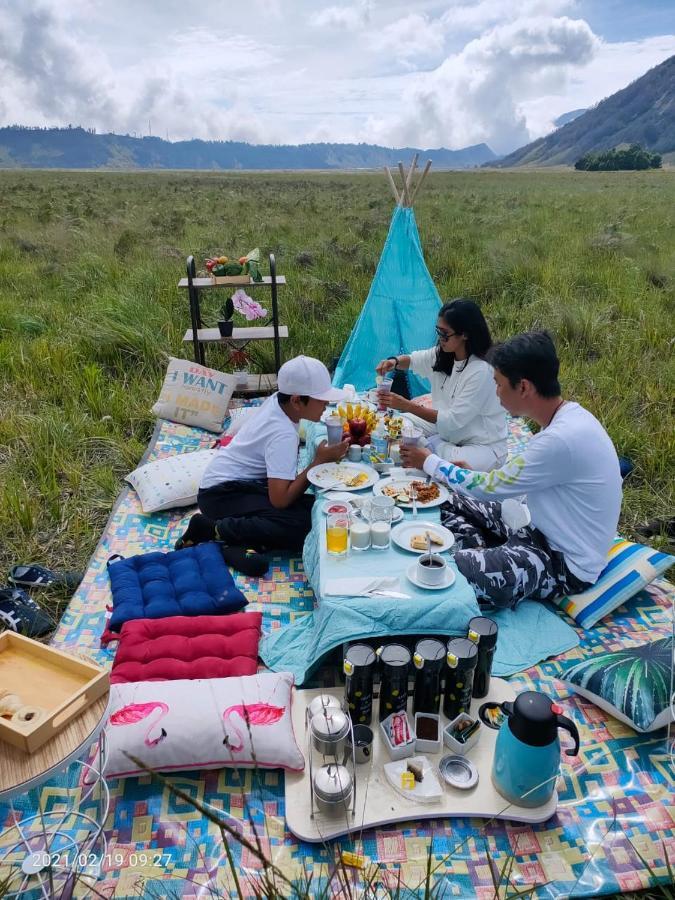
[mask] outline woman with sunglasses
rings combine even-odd
[[[489,328],[479,306],[472,300],[461,298],[445,303],[440,309],[436,327],[438,341],[435,347],[382,360],[375,369],[381,375],[396,369],[408,370],[431,381],[432,406],[428,408],[394,393],[382,394],[382,400],[390,408],[401,411],[419,427],[427,438],[427,444],[436,454],[449,461],[461,461],[469,468],[486,471],[503,464],[507,455],[506,441],[507,435],[506,414],[497,397],[492,367],[485,358],[492,344]]]

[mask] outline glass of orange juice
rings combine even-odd
[[[346,556],[348,549],[349,527],[349,513],[346,511],[335,513],[329,513],[327,517],[326,533],[327,551],[331,556]]]

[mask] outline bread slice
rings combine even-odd
[[[417,534],[412,537],[410,543],[411,548],[417,550],[427,550],[427,535],[429,536],[431,544],[437,546],[442,546],[444,542],[434,531],[427,531],[422,534]]]

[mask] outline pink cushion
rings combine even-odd
[[[176,616],[159,619],[137,619],[126,622],[122,627],[110,679],[111,683],[120,683],[185,679],[212,679],[256,674],[262,615],[258,612],[232,614],[225,616]]]

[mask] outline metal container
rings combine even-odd
[[[327,694],[320,694],[312,700],[308,707],[308,718],[311,720],[314,716],[323,712],[341,710],[342,705],[339,699],[333,695]]]
[[[344,765],[330,763],[317,769],[313,777],[313,789],[317,807],[320,812],[330,815],[349,812],[354,787],[352,775]]]
[[[343,759],[348,737],[350,733],[350,724],[349,719],[345,713],[338,709],[329,709],[312,717],[310,724],[313,745],[316,750],[323,755]]]

